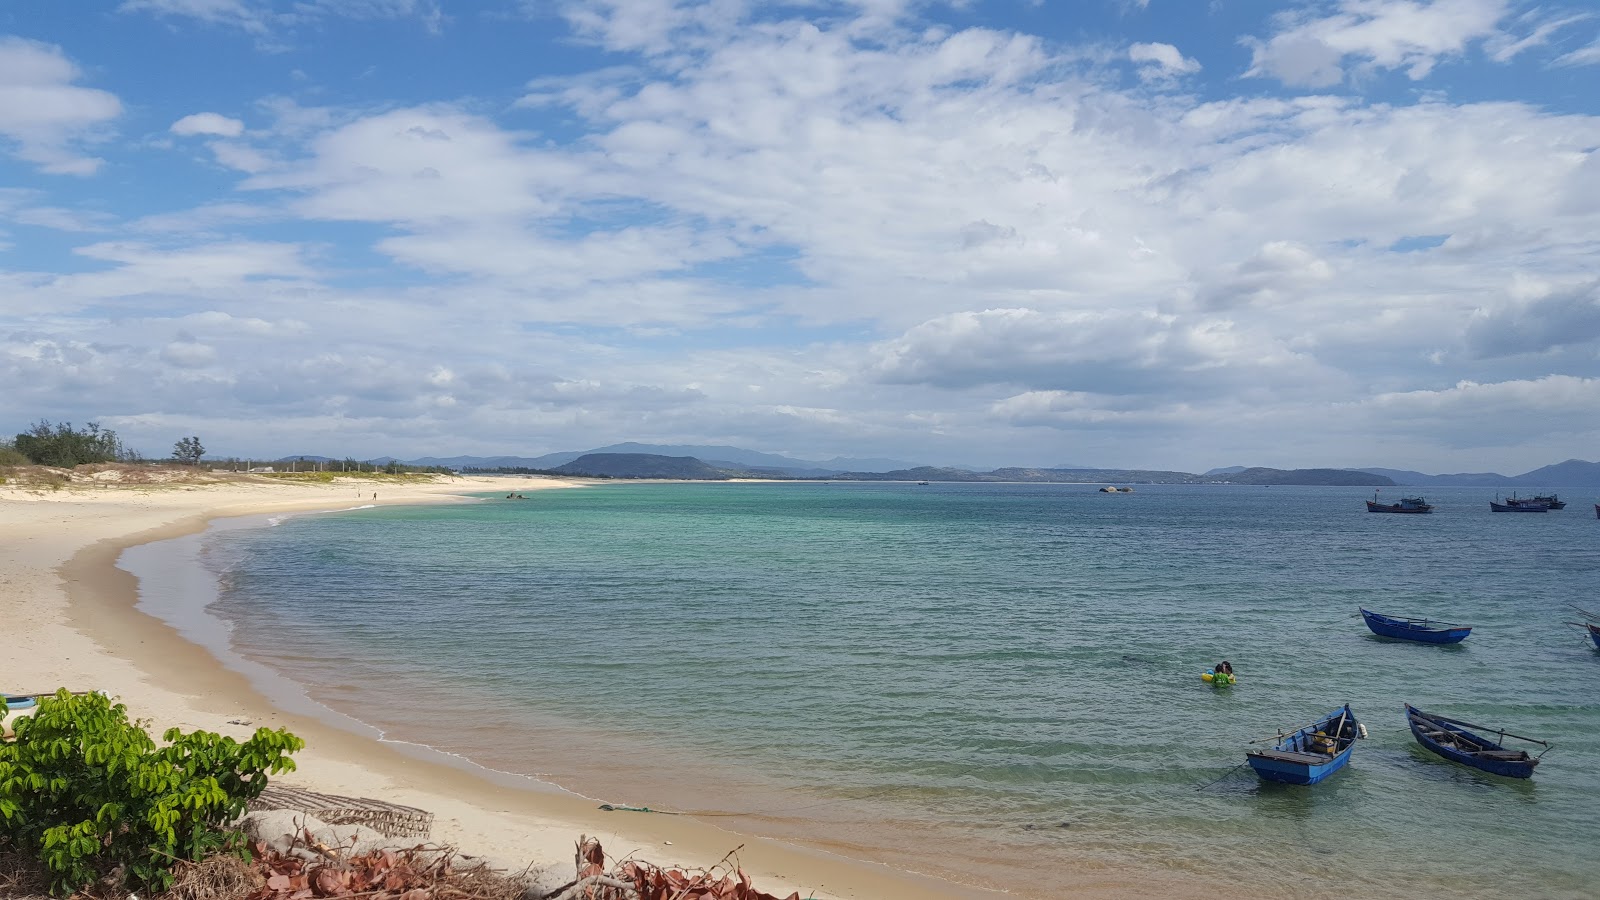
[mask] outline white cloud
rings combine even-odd
[[[1353,59],[1357,65],[1383,70],[1403,69],[1413,81],[1427,77],[1441,60],[1461,56],[1472,43],[1499,35],[1498,25],[1510,14],[1510,0],[1340,0],[1334,13],[1319,16],[1320,6],[1307,6],[1275,16],[1276,32],[1265,40],[1249,38],[1244,42],[1252,49],[1252,62],[1246,76],[1271,77],[1293,86],[1328,87],[1346,78],[1345,60]]]
[[[243,133],[244,127],[241,121],[210,112],[203,112],[186,116],[174,122],[170,129],[172,133],[182,136],[209,135],[228,137],[236,137]]]
[[[0,136],[15,145],[10,150],[20,159],[38,165],[42,171],[53,174],[93,175],[104,161],[75,152],[74,147],[101,136],[98,129],[118,117],[122,111],[118,98],[109,92],[74,85],[82,74],[57,46],[10,36],[0,36]]]
[[[1147,68],[1154,68],[1162,75],[1187,74],[1200,71],[1201,67],[1196,60],[1184,57],[1174,45],[1163,43],[1135,43],[1130,46],[1129,59],[1137,64],[1143,64]]]
[[[1169,44],[1068,47],[1003,30],[922,26],[901,3],[801,20],[791,8],[688,7],[641,1],[578,9],[588,40],[634,53],[603,70],[532,82],[515,108],[491,92],[425,105],[377,89],[345,108],[233,96],[175,108],[246,110],[254,128],[212,112],[181,119],[231,173],[204,164],[193,204],[129,206],[103,221],[81,200],[34,190],[0,194],[7,221],[59,228],[118,224],[119,241],[85,238],[70,265],[0,272],[0,374],[0,412],[78,408],[86,394],[151,434],[203,406],[238,437],[302,452],[334,433],[361,436],[356,453],[555,449],[637,437],[880,455],[926,454],[968,462],[1055,461],[1065,431],[1093,453],[1159,468],[1253,443],[1306,454],[1297,464],[1346,464],[1407,407],[1432,403],[1442,443],[1415,432],[1416,453],[1446,456],[1502,395],[1449,385],[1529,385],[1591,373],[1598,349],[1589,285],[1600,240],[1600,116],[1527,102],[1452,103],[1445,94],[1388,106],[1350,97],[1229,97],[1223,80],[1192,94],[1125,87],[1130,61],[1154,79],[1198,70]],[[1342,4],[1334,17],[1281,19],[1270,34],[1310,41],[1302,58],[1269,41],[1275,65],[1302,64],[1301,83],[1396,67],[1417,73],[1445,58],[1525,55],[1542,26],[1516,17],[1438,37],[1442,4]],[[246,31],[250,13],[267,33],[290,27],[261,4],[143,3],[143,8]],[[1395,37],[1405,9],[1430,28]]]
[[[1600,65],[1600,38],[1584,47],[1561,56],[1554,60],[1554,64],[1560,66],[1579,66]]]
[[[436,33],[442,28],[445,18],[435,0],[302,0],[289,4],[277,4],[269,0],[125,0],[118,8],[120,12],[150,14],[164,18],[190,19],[209,25],[234,29],[259,36],[331,18],[346,18],[358,20],[417,19],[431,32]],[[275,45],[266,45],[271,49],[283,49]]]

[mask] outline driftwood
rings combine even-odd
[[[544,900],[801,900],[798,891],[784,898],[754,889],[748,876],[736,863],[737,847],[710,869],[688,872],[677,869],[665,869],[647,862],[627,860],[608,873],[605,854],[597,839],[581,835],[574,854],[578,878],[545,895]]]

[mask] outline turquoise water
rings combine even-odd
[[[530,493],[527,500],[352,511],[219,536],[208,551],[226,586],[215,611],[236,623],[238,650],[305,683],[316,698],[400,737],[460,754],[499,770],[537,775],[603,801],[716,814],[718,824],[1041,898],[1084,886],[1158,885],[1175,896],[1220,895],[1239,887],[1270,896],[1595,897],[1600,868],[1600,656],[1566,621],[1569,601],[1595,609],[1600,525],[1580,491],[1566,512],[1492,515],[1484,489],[1433,490],[1434,516],[1368,515],[1362,489],[1152,486],[1121,496],[1072,485],[627,484]],[[1348,768],[1315,789],[1263,784],[1242,768],[1247,741],[1306,723],[1346,701],[1370,730]],[[1402,702],[1554,742],[1532,782],[1504,780],[1448,763],[1413,745]],[[1360,604],[1391,614],[1433,616],[1478,627],[1464,645],[1435,647],[1376,639],[1354,615]],[[1214,690],[1198,674],[1223,657],[1233,662],[1241,684]]]

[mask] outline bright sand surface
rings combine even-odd
[[[595,802],[527,779],[502,777],[435,754],[379,741],[356,727],[341,727],[336,718],[291,713],[279,708],[248,679],[139,608],[137,580],[115,564],[127,547],[199,532],[214,518],[458,500],[464,494],[562,487],[568,482],[522,478],[442,478],[429,482],[362,481],[353,477],[320,484],[252,479],[213,484],[73,485],[52,491],[0,484],[0,620],[5,622],[0,689],[15,692],[97,689],[119,699],[157,735],[168,728],[205,729],[245,740],[258,726],[286,727],[309,745],[295,757],[299,771],[280,777],[286,783],[325,793],[380,799],[434,812],[433,840],[509,867],[549,868],[561,881],[571,877],[573,848],[580,834],[597,836],[610,856],[641,858],[661,865],[708,869],[738,846],[738,861],[762,891],[825,898],[928,898],[994,896],[985,892],[733,832],[690,818],[599,811]]]

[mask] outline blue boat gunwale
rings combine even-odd
[[[1503,729],[1471,723],[1423,711],[1408,703],[1404,705],[1408,726],[1419,745],[1443,758],[1495,775],[1514,778],[1529,778],[1542,758],[1554,745],[1546,741],[1513,734]],[[1504,740],[1509,737],[1545,747],[1536,757],[1524,750],[1506,750]],[[1478,745],[1479,750],[1466,750],[1459,745],[1463,742]],[[1449,744],[1437,738],[1447,734],[1453,739]],[[1498,735],[1499,741],[1488,736],[1489,732]],[[1435,727],[1431,730],[1422,727],[1424,723]]]
[[[1469,636],[1474,626],[1415,617],[1392,616],[1372,611],[1358,606],[1360,614],[1371,631],[1378,636],[1427,643],[1443,644],[1460,642]]]
[[[1350,759],[1361,725],[1347,703],[1314,722],[1291,732],[1280,732],[1275,737],[1263,739],[1276,741],[1272,749],[1264,751],[1247,751],[1247,762],[1260,778],[1271,781],[1308,786],[1318,784],[1345,766]],[[1336,730],[1331,736],[1336,752],[1330,753],[1313,749],[1309,746],[1320,730]]]

